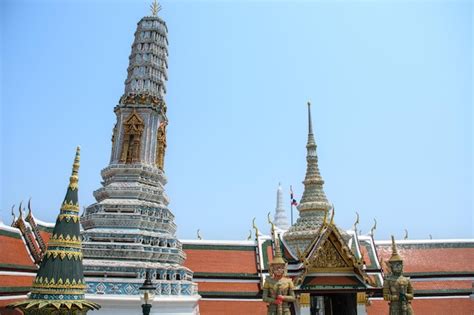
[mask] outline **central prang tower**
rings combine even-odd
[[[97,202],[87,207],[81,218],[83,243],[85,276],[88,285],[87,294],[137,295],[148,270],[153,277],[157,295],[169,297],[176,296],[197,296],[197,286],[193,281],[193,272],[182,265],[186,257],[181,244],[176,237],[176,226],[174,222],[174,216],[168,207],[169,201],[164,189],[167,180],[164,173],[164,161],[166,145],[166,127],[168,123],[164,97],[166,92],[168,44],[166,23],[156,15],[158,10],[155,2],[152,16],[143,17],[138,23],[129,61],[124,93],[114,110],[117,120],[113,131],[110,164],[102,170],[102,187],[93,192]]]

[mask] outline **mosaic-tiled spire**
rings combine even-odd
[[[169,201],[165,188],[167,181],[164,169],[164,161],[167,144],[166,135],[168,120],[166,116],[165,89],[168,50],[167,29],[166,22],[157,15],[160,7],[155,1],[152,7],[152,15],[143,17],[138,23],[131,50],[127,78],[125,82],[125,91],[114,111],[116,118],[112,139],[112,150],[109,165],[102,170],[102,186],[94,192],[95,202],[87,207],[81,219],[83,230],[84,273],[88,283],[87,294],[138,295],[140,287],[147,272],[155,279],[160,280],[156,293],[166,295],[197,295],[197,285],[192,282],[192,271],[183,266],[186,255],[182,248],[181,242],[177,239],[174,215],[168,207]]]
[[[33,284],[29,299],[13,304],[14,307],[19,307],[27,314],[53,314],[57,309],[67,314],[85,314],[89,310],[98,309],[99,305],[83,300],[86,287],[83,272],[83,259],[80,233],[78,191],[78,173],[80,162],[80,150],[78,146],[68,188],[58,216],[44,256]]]
[[[284,230],[288,229],[289,225],[287,216],[285,211],[283,199],[283,193],[281,185],[279,184],[277,191],[277,199],[275,212],[274,221],[275,226],[279,228]]]
[[[143,18],[138,24],[134,41],[132,45],[132,52],[129,59],[128,75],[125,84],[125,95],[136,94],[146,94],[163,99],[166,92],[165,82],[167,81],[167,59],[168,53],[167,28],[165,22],[160,18],[156,16],[149,16]]]
[[[324,181],[320,173],[318,165],[318,157],[316,151],[317,148],[313,131],[311,115],[311,105],[308,101],[308,127],[307,154],[306,158],[307,162],[307,166],[305,178],[303,182],[304,186],[304,191],[298,208],[300,215],[296,223],[291,226],[289,230],[285,233],[284,238],[293,253],[296,254],[298,248],[302,251],[306,249],[317,234],[327,212],[331,207],[324,192],[323,187]]]

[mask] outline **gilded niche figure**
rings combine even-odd
[[[122,148],[120,162],[123,163],[134,163],[140,161],[141,137],[144,129],[144,125],[143,121],[138,114],[134,111],[127,119],[124,124],[124,136],[122,144]]]
[[[411,301],[414,297],[414,291],[409,278],[402,275],[403,269],[403,260],[398,253],[394,238],[392,235],[392,255],[388,262],[390,266],[391,272],[384,278],[383,294],[384,300],[389,301],[389,315],[413,315],[414,313],[411,305]]]
[[[285,276],[287,269],[287,264],[283,259],[281,254],[279,238],[275,236],[274,240],[275,248],[275,256],[270,265],[269,269],[270,275],[265,280],[263,291],[263,301],[268,303],[267,315],[291,315],[291,305],[295,300],[294,285],[291,279]]]
[[[167,121],[162,121],[158,129],[157,136],[157,148],[156,163],[157,167],[163,170],[164,166],[164,161],[165,151],[167,146],[166,139],[166,131]]]

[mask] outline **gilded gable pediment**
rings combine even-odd
[[[346,262],[342,256],[338,251],[333,243],[327,238],[322,245],[313,253],[309,260],[309,269],[335,268],[339,268],[350,267],[350,265]]]

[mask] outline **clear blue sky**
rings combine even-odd
[[[274,211],[277,185],[281,181],[286,194],[291,183],[298,200],[302,194],[307,136],[306,101],[311,98],[313,105],[313,121],[326,194],[336,208],[336,223],[343,228],[351,228],[357,210],[361,215],[360,228],[366,234],[376,217],[378,221],[376,239],[387,239],[391,233],[401,238],[407,228],[410,238],[473,238],[473,205],[472,20],[473,10],[471,1],[324,1],[320,2],[242,1],[162,1],[163,11],[159,14],[166,20],[169,29],[168,134],[168,145],[165,167],[169,182],[166,187],[176,219],[179,238],[195,238],[198,227],[204,239],[246,239],[254,216],[261,230],[268,231],[266,212]],[[76,145],[81,144],[80,197],[81,207],[94,203],[92,191],[100,187],[100,172],[109,162],[111,131],[116,119],[113,110],[123,92],[123,84],[136,25],[142,16],[149,14],[147,1],[41,1],[10,0],[1,2],[1,218],[10,224],[9,207],[31,197],[36,216],[45,221],[54,221],[64,196]]]

